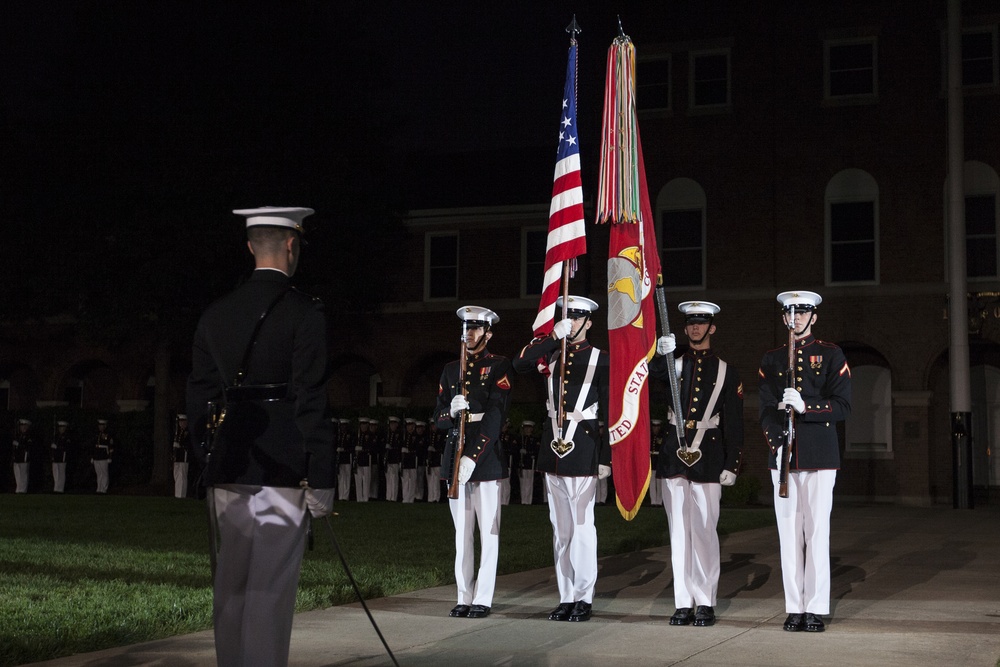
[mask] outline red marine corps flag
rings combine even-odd
[[[534,335],[538,337],[547,336],[551,331],[554,323],[556,299],[561,293],[568,293],[569,263],[578,256],[586,253],[586,243],[580,159],[579,136],[576,119],[576,84],[577,42],[574,34],[579,31],[575,19],[567,29],[571,36],[559,131],[559,140],[553,186],[544,270],[542,293],[538,314],[533,324]]]
[[[609,433],[618,509],[626,520],[631,520],[638,512],[651,480],[650,457],[650,419],[648,401],[648,361],[656,350],[656,313],[654,299],[655,278],[661,271],[647,187],[635,107],[635,50],[630,39],[621,33],[609,49],[604,103],[597,222],[611,222],[608,267],[608,322],[611,365],[609,381]]]

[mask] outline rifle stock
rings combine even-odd
[[[786,416],[785,444],[782,449],[781,460],[779,466],[779,497],[788,499],[788,480],[793,445],[795,437],[795,424],[794,409],[786,404],[785,408]],[[795,382],[795,312],[794,306],[789,310],[788,337],[788,362],[786,376],[786,387],[795,388]]]
[[[457,500],[459,491],[459,468],[464,449],[466,414],[463,410],[458,416],[459,423],[451,477],[447,495],[448,499]],[[462,396],[467,396],[464,382],[467,359],[467,352],[466,329],[463,322],[463,334],[460,354],[458,382]]]

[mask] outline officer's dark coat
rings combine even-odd
[[[585,409],[594,404],[598,405],[597,415],[592,418],[579,421],[571,439],[574,444],[573,449],[561,459],[551,447],[553,436],[552,418],[545,416],[543,430],[536,467],[538,471],[564,476],[597,476],[599,464],[610,465],[611,451],[606,436],[602,435],[599,428],[599,418],[605,416],[608,399],[609,356],[607,352],[598,350],[599,357],[584,405]],[[563,402],[566,413],[575,411],[585,378],[592,348],[588,340],[567,345],[567,356]],[[535,339],[524,348],[517,359],[513,362],[515,370],[521,373],[539,370],[537,365],[540,360],[548,366],[554,362],[554,369],[547,381],[550,387],[549,396],[553,401],[551,387],[553,378],[560,378],[560,366],[559,362],[561,342],[547,336]],[[569,419],[565,419],[563,424],[564,434],[568,433]]]
[[[334,488],[335,472],[331,424],[324,416],[326,405],[326,325],[321,301],[293,289],[276,305],[261,327],[244,384],[288,383],[287,396],[284,400],[252,403],[242,419],[227,420],[217,436],[217,451],[224,455],[212,465],[217,474],[208,484],[234,483],[296,488],[306,477],[314,488]],[[187,385],[187,411],[193,446],[198,453],[204,435],[208,401],[222,401],[224,387],[233,382],[255,325],[270,303],[291,284],[287,276],[276,270],[257,269],[245,284],[211,305],[201,317],[194,338],[191,373]]]
[[[509,476],[508,466],[500,441],[501,430],[506,418],[510,396],[510,362],[507,358],[484,351],[477,354],[468,354],[465,372],[465,384],[470,415],[483,414],[481,420],[466,422],[463,455],[476,460],[476,467],[469,481],[482,481],[503,479]],[[459,359],[446,365],[441,375],[435,413],[436,428],[446,432],[459,425],[450,417],[450,405],[452,400],[461,390],[459,383]],[[455,438],[448,437],[441,465],[441,477],[450,481],[454,464]]]
[[[794,414],[796,439],[792,451],[791,470],[840,469],[839,442],[835,422],[846,420],[851,410],[851,374],[844,354],[837,345],[817,340],[810,335],[795,342],[795,386],[801,393],[806,409],[804,414]],[[764,353],[759,370],[760,422],[770,449],[769,467],[777,470],[776,449],[784,444],[786,412],[777,408],[786,386],[788,361],[788,346]]]
[[[741,450],[743,443],[743,388],[735,368],[727,363],[722,388],[711,414],[706,414],[706,408],[718,381],[719,359],[712,350],[694,350],[689,348],[683,354],[682,373],[678,377],[686,440],[689,445],[694,442],[698,431],[694,428],[687,428],[696,422],[708,420],[715,415],[719,416],[718,428],[705,429],[699,448],[702,453],[701,458],[689,468],[677,455],[678,445],[676,427],[672,424],[665,424],[660,452],[657,458],[657,477],[665,478],[682,477],[694,482],[707,483],[718,483],[723,469],[739,474],[742,461]],[[659,379],[668,380],[669,365],[675,357],[656,356],[649,364],[650,375]],[[668,405],[673,406],[672,394],[668,382],[667,391]]]

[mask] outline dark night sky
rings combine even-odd
[[[518,2],[496,3],[450,2],[191,2],[184,0],[129,2],[39,1],[5,7],[5,39],[0,52],[0,75],[6,83],[2,104],[9,147],[0,189],[33,215],[63,217],[104,206],[163,206],[224,217],[229,206],[324,201],[334,182],[349,190],[387,193],[405,208],[471,204],[479,193],[468,191],[469,183],[456,182],[455,204],[450,204],[448,182],[471,171],[456,165],[475,164],[492,180],[542,178],[537,190],[525,196],[543,203],[549,190],[568,35],[563,31],[575,12],[582,27],[580,76],[581,122],[596,155],[605,52],[617,31],[616,13],[638,45],[641,29],[649,25],[649,2],[638,17],[639,2]],[[525,162],[514,172],[511,156],[523,151]],[[440,157],[453,152],[466,154],[454,160]]]

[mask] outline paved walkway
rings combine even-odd
[[[666,624],[673,608],[668,546],[602,559],[592,621],[578,624],[549,622],[545,617],[558,600],[551,568],[499,577],[493,615],[481,621],[446,617],[454,602],[454,587],[439,587],[368,602],[401,667],[480,666],[600,666],[727,665],[781,667],[864,665],[895,667],[954,665],[996,667],[1000,658],[1000,507],[965,510],[880,506],[837,506],[834,510],[832,544],[833,600],[825,634],[783,632],[784,611],[775,528],[741,532],[722,539],[723,562],[717,610],[719,622],[710,628],[672,627]],[[292,639],[291,666],[315,667],[392,665],[359,604],[297,615]],[[204,632],[40,663],[49,667],[207,667],[215,664],[211,632]]]

